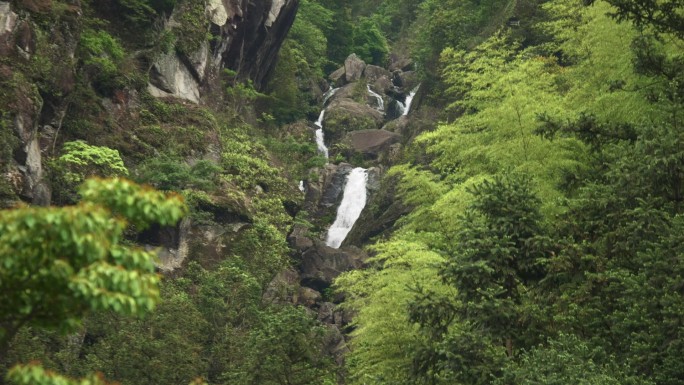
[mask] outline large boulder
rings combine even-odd
[[[350,149],[354,152],[362,154],[365,158],[376,159],[379,157],[380,153],[388,151],[392,144],[400,142],[401,136],[398,134],[388,131],[380,129],[372,129],[370,130],[361,130],[348,133],[342,143],[349,145]]]
[[[200,94],[198,81],[190,70],[176,53],[172,52],[167,54],[160,55],[160,58],[153,64],[150,76],[150,83],[147,90],[155,97],[175,97],[187,100],[195,103],[199,103]]]
[[[415,71],[408,71],[404,72],[398,71],[394,73],[393,80],[394,84],[404,89],[404,93],[407,95],[419,84],[419,80],[418,75]]]
[[[367,83],[373,83],[382,78],[391,79],[391,72],[381,67],[373,65],[367,65],[365,69],[364,75]]]
[[[343,137],[346,132],[358,130],[363,130],[380,128],[384,119],[383,114],[377,110],[365,104],[359,103],[351,99],[343,98],[341,99],[336,99],[328,106],[324,121],[323,128],[327,139],[331,142],[337,142]]]
[[[393,72],[396,71],[408,71],[414,68],[414,62],[409,58],[404,56],[394,55],[390,55],[390,59],[389,70]]]
[[[345,67],[343,66],[338,69],[330,74],[329,78],[334,85],[334,86],[339,87],[340,87],[345,84],[346,79],[345,76]]]
[[[354,247],[339,249],[332,248],[319,241],[315,246],[302,254],[302,259],[300,265],[300,273],[302,281],[302,285],[321,291],[329,287],[332,283],[334,279],[344,272],[360,268],[368,257],[366,253],[359,249]]]
[[[319,177],[308,180],[306,191],[304,210],[320,215],[324,215],[328,213],[334,213],[334,209],[342,198],[342,193],[347,174],[352,171],[352,166],[345,163],[338,164],[340,165],[328,164],[322,168],[311,170]]]
[[[345,78],[347,82],[354,82],[360,80],[366,68],[366,63],[362,60],[355,54],[352,54],[347,57],[344,64],[345,72]]]
[[[350,244],[359,245],[366,243],[372,238],[382,237],[386,234],[390,233],[394,225],[397,220],[411,211],[411,207],[405,205],[401,199],[397,198],[397,184],[400,178],[396,177],[386,177],[382,179],[379,188],[371,193],[371,199],[352,229],[347,236],[342,244],[343,247]]]

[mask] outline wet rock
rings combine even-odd
[[[325,168],[330,169],[334,169],[334,171],[326,173],[321,197],[319,205],[325,207],[332,207],[337,205],[341,199],[347,175],[350,173],[353,168],[350,164],[342,163],[339,165]]]
[[[407,71],[405,72],[397,72],[394,74],[393,81],[396,85],[403,88],[406,96],[415,87],[419,84],[418,74],[414,71]]]
[[[366,63],[362,60],[355,54],[352,54],[347,57],[344,64],[345,72],[345,78],[347,82],[354,82],[359,80],[363,74],[366,67]]]
[[[19,26],[17,29],[16,40],[16,46],[23,51],[26,55],[34,54],[36,49],[35,34],[32,29],[29,23],[24,21]]]
[[[186,259],[189,253],[189,239],[191,224],[190,219],[185,218],[178,224],[177,228],[173,228],[172,231],[170,242],[161,242],[163,243],[168,243],[160,245],[158,252],[158,261],[156,265],[159,270],[163,273],[170,273],[180,268]]]
[[[393,177],[391,178],[385,178],[381,180],[380,188],[371,195],[371,200],[348,235],[343,244],[362,244],[369,241],[372,238],[382,236],[391,229],[397,220],[411,211],[409,206],[404,205],[401,199],[398,199],[396,189],[399,177]]]
[[[390,121],[388,124],[392,122],[396,119],[401,118],[405,109],[404,103],[392,98],[389,102],[387,106],[386,117]]]
[[[402,137],[398,134],[380,129],[372,129],[370,130],[361,130],[348,133],[342,143],[348,144],[351,147],[352,151],[362,154],[365,158],[377,159],[381,152],[385,152],[389,150],[390,145],[399,142]]]

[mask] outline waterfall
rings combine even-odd
[[[406,108],[405,104],[398,100],[397,99],[397,104],[401,113],[401,115],[406,115]]]
[[[299,185],[299,189],[303,194],[306,190],[305,185],[303,180],[300,180]]]
[[[404,116],[408,115],[413,100],[421,84],[418,84],[410,93],[407,97],[406,100],[405,108],[403,112]]]
[[[323,96],[323,106],[324,104],[324,107],[327,102],[340,88],[339,87],[337,88],[330,88]]]
[[[368,177],[367,170],[359,167],[353,169],[347,177],[346,184],[344,189],[342,201],[337,211],[336,219],[328,231],[326,245],[333,248],[339,248],[342,243],[365,207],[367,195],[366,188]]]
[[[376,98],[378,105],[377,109],[382,112],[384,112],[384,102],[382,96],[378,94],[371,89],[369,84],[367,84],[367,89],[369,94],[374,97]]]
[[[315,123],[316,126],[319,127],[315,132],[316,143],[318,148],[318,151],[324,155],[327,161],[329,155],[329,151],[325,144],[324,139],[324,135],[322,126],[323,120],[325,113],[325,109],[323,109],[320,114],[318,119]]]

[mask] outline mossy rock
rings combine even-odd
[[[343,98],[333,101],[327,109],[323,124],[323,128],[326,136],[326,142],[331,143],[337,142],[343,137],[346,132],[352,131],[377,129],[382,125],[383,119],[382,113],[364,104],[358,103],[350,99]]]

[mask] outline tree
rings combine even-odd
[[[618,10],[612,14],[619,20],[631,20],[638,28],[651,27],[662,33],[672,33],[684,40],[684,4],[679,0],[606,0]]]
[[[75,206],[42,208],[24,207],[0,212],[0,290],[3,294],[3,300],[0,304],[0,359],[5,355],[8,344],[23,325],[58,329],[64,332],[73,331],[87,312],[98,310],[111,310],[123,314],[143,314],[153,309],[159,297],[158,276],[155,272],[155,253],[127,244],[123,234],[130,224],[140,231],[153,223],[172,226],[187,212],[181,196],[167,195],[122,179],[115,178],[106,180],[89,179],[81,188],[82,201]]]
[[[524,323],[528,289],[543,277],[542,261],[547,257],[548,244],[540,210],[540,201],[533,192],[529,178],[512,174],[486,180],[470,189],[473,199],[463,215],[459,217],[460,228],[455,235],[453,248],[439,272],[443,282],[455,289],[455,298],[444,297],[423,289],[410,307],[412,321],[417,322],[427,337],[427,344],[416,353],[416,370],[419,378],[450,378],[466,383],[488,384],[492,376],[498,376],[504,352],[512,358],[515,348],[528,343],[525,336],[535,333],[527,331]]]

